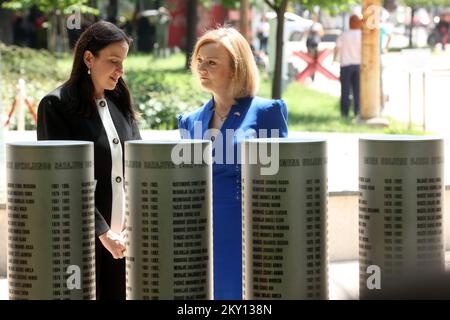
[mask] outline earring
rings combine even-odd
[[[89,69],[88,67],[88,72],[87,72],[90,76],[91,72],[90,67]]]

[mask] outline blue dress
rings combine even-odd
[[[219,133],[213,138],[213,197],[213,257],[214,279],[214,299],[242,299],[242,219],[241,196],[241,167],[237,159],[237,153],[238,142],[247,137],[264,137],[265,133],[258,130],[267,129],[267,137],[276,136],[270,129],[279,129],[279,137],[287,137],[287,108],[283,100],[271,100],[258,97],[246,97],[237,99],[237,103],[233,105]],[[210,139],[209,125],[213,115],[214,100],[210,99],[205,105],[189,114],[179,117],[179,127],[182,138],[203,139]],[[232,130],[237,134],[231,136]],[[219,142],[223,136],[223,143]]]

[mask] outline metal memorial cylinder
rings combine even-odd
[[[125,143],[126,219],[127,238],[126,243],[126,299],[213,299],[212,248],[212,188],[211,143],[205,140],[180,140],[178,141],[131,141]]]
[[[94,197],[95,185],[93,159],[93,146],[92,142],[74,141],[41,141],[37,142],[9,143],[6,147],[8,236],[8,282],[10,299],[95,299],[95,254]]]
[[[409,287],[421,277],[428,277],[444,271],[443,204],[444,181],[443,170],[444,166],[443,139],[432,137],[394,136],[360,138],[359,143],[359,232],[360,298],[401,298],[409,295]]]
[[[326,141],[321,139],[251,139],[242,143],[243,265],[243,279],[244,299],[328,299],[327,261],[327,160]]]

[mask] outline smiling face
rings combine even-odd
[[[230,88],[233,75],[230,56],[224,46],[216,41],[211,43],[207,43],[199,48],[197,58],[197,75],[203,88],[213,93],[226,92]]]
[[[104,90],[114,90],[119,79],[124,73],[123,63],[127,56],[129,47],[126,41],[112,43],[98,52],[97,56],[94,56],[88,49],[84,54],[84,62],[91,72],[91,78],[94,85],[97,99],[103,95]]]

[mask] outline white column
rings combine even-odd
[[[213,299],[212,210],[212,174],[210,141],[202,140],[182,140],[169,142],[145,141],[133,141],[125,143],[126,228],[127,235],[126,246],[126,298],[132,300],[163,299]]]

